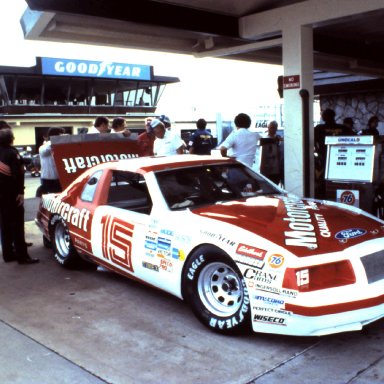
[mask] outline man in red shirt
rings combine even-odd
[[[137,139],[140,149],[140,156],[152,156],[154,155],[153,148],[154,142],[156,137],[155,136],[151,127],[152,118],[146,118],[145,121],[145,125],[146,131],[140,134]]]

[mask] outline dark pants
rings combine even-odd
[[[7,193],[5,190],[0,193],[0,206],[1,228],[1,241],[3,257],[4,260],[9,260],[15,257],[18,259],[24,259],[28,257],[27,248],[25,241],[24,218],[24,205],[18,206],[16,202],[16,195],[12,193]],[[16,255],[13,253],[15,249]]]
[[[51,193],[57,193],[62,191],[61,184],[60,186],[60,181],[56,179],[45,179],[41,178],[41,184],[38,188],[36,192],[36,197],[41,197],[43,193],[44,194]]]

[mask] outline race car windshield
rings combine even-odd
[[[156,175],[160,189],[170,209],[179,209],[194,206],[209,205],[224,201],[235,200],[255,196],[281,193],[279,190],[248,168],[239,164],[231,165],[210,165],[178,169],[174,170],[157,172]]]

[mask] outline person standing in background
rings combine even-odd
[[[160,115],[158,118],[164,125],[166,129],[166,130],[170,130],[171,128],[171,122],[169,117],[165,115]]]
[[[184,152],[185,144],[179,135],[171,131],[166,129],[164,124],[158,119],[156,119],[151,122],[151,127],[153,131],[156,138],[154,142],[154,154],[159,156],[163,156],[179,154],[183,154]]]
[[[268,131],[263,134],[261,139],[268,139],[266,143],[262,143],[263,140],[260,141],[260,149],[263,155],[262,158],[264,160],[260,167],[260,172],[269,179],[276,184],[283,183],[284,177],[284,148],[282,143],[283,139],[280,135],[277,134],[278,125],[277,121],[273,120],[268,123],[267,130]]]
[[[20,154],[16,147],[12,146],[12,147],[16,153],[17,157],[20,157],[21,159],[21,166],[23,174],[24,176],[25,174],[25,170],[24,163]],[[11,126],[4,120],[0,120],[0,130],[5,129],[11,129]],[[23,222],[24,220],[24,213],[25,211],[24,206],[24,202],[22,205],[18,206],[18,212],[22,217]],[[29,247],[33,245],[34,244],[30,242],[26,242],[26,245]],[[1,225],[1,214],[0,216],[0,227]],[[23,179],[23,184],[24,182],[24,177]]]
[[[344,125],[337,123],[335,119],[336,114],[334,110],[327,108],[322,112],[321,117],[324,122],[314,127],[315,163],[315,197],[320,199],[325,198],[325,173],[327,150],[327,146],[324,139],[328,136],[350,136],[356,135],[353,130]]]
[[[25,240],[24,217],[24,167],[23,162],[17,150],[13,147],[14,135],[10,128],[0,129],[0,210],[1,232],[1,242],[3,258],[5,262],[9,262],[16,261],[20,264],[32,264],[40,261],[30,257],[27,250],[27,244]]]
[[[361,133],[361,135],[366,135],[379,136],[380,134],[377,128],[379,123],[379,119],[378,117],[374,115],[369,118],[367,128],[363,129]]]
[[[37,197],[41,197],[42,194],[51,193],[57,193],[62,191],[61,185],[52,152],[51,139],[52,137],[64,134],[65,132],[64,128],[60,127],[51,127],[48,131],[47,136],[47,140],[40,146],[39,151],[41,167],[41,188],[39,187],[36,193]]]
[[[206,129],[207,124],[206,120],[201,118],[202,119],[197,120],[196,124],[197,130],[192,134],[188,144],[189,148],[189,154],[207,155],[211,155],[211,151],[214,147],[213,137],[211,133]]]
[[[253,132],[248,130],[251,125],[251,119],[246,113],[240,113],[235,117],[234,121],[236,129],[230,133],[230,134],[220,146],[220,151],[222,156],[227,157],[227,156],[236,158],[239,161],[250,167],[253,165],[255,157],[257,146],[260,136],[257,132]]]
[[[110,133],[118,133],[122,134],[124,137],[128,137],[131,135],[131,131],[127,128],[127,124],[125,119],[121,117],[116,117],[118,118],[114,118],[112,124],[112,132]]]
[[[139,136],[138,134],[137,140],[140,150],[140,156],[153,156],[154,154],[153,150],[154,144],[154,142],[156,138],[152,128],[151,127],[152,118],[146,118],[145,123],[145,132],[142,132]]]
[[[357,134],[357,132],[354,127],[354,122],[352,118],[351,117],[347,117],[343,119],[343,125],[350,129],[350,131],[356,134]]]
[[[87,133],[89,134],[100,133],[108,133],[110,132],[109,125],[109,120],[107,117],[103,116],[99,116],[95,119],[94,126],[89,129]]]

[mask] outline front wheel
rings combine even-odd
[[[248,331],[250,328],[250,305],[247,287],[245,281],[235,263],[221,250],[212,246],[202,246],[191,255],[185,266],[183,281],[184,297],[191,307],[198,319],[206,326],[220,333],[237,333],[241,331]]]

